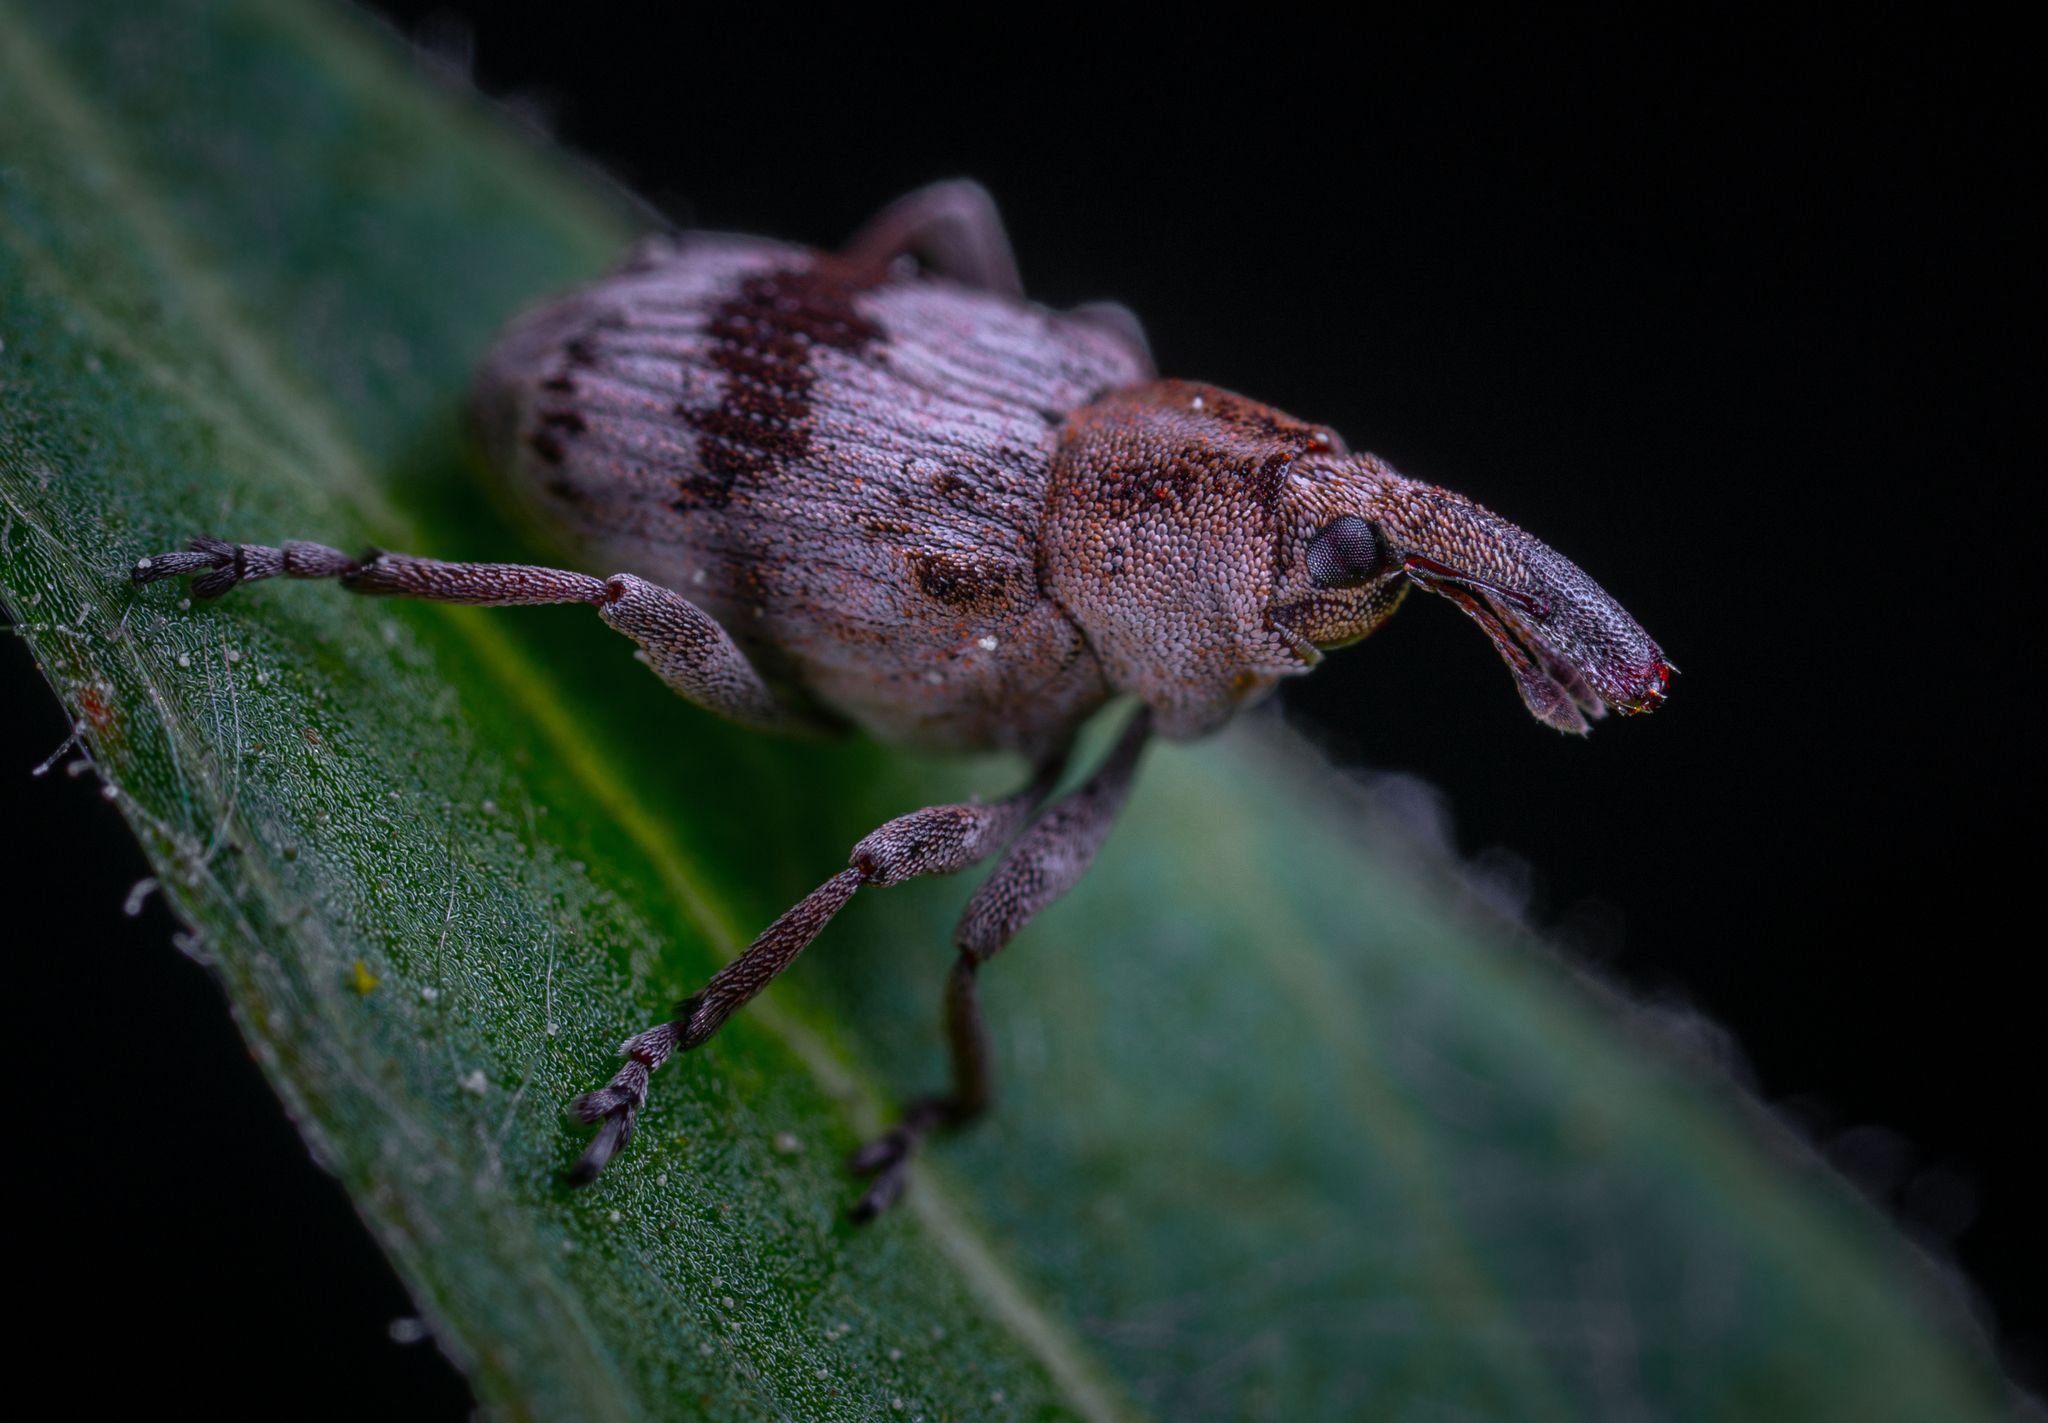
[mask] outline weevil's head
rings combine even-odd
[[[1275,625],[1317,652],[1345,645],[1367,635],[1388,616],[1411,585],[1451,599],[1483,628],[1506,663],[1531,714],[1561,731],[1583,733],[1611,708],[1635,714],[1662,702],[1673,669],[1639,624],[1579,568],[1542,542],[1462,495],[1403,478],[1372,456],[1330,456],[1296,461],[1281,499],[1275,595],[1270,614]]]
[[[1576,566],[1525,532],[1462,496],[1403,478],[1373,456],[1349,454],[1335,434],[1209,386],[1160,381],[1113,393],[1068,420],[1053,466],[1042,568],[1050,592],[1084,629],[1113,689],[1140,693],[1166,735],[1208,730],[1283,676],[1307,670],[1325,651],[1366,637],[1393,612],[1412,585],[1449,598],[1481,625],[1506,662],[1531,713],[1558,730],[1583,733],[1611,708],[1638,713],[1661,703],[1673,668],[1640,626]]]

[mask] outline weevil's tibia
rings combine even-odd
[[[591,1182],[630,1136],[651,1075],[672,1053],[704,1044],[735,1013],[785,970],[862,885],[889,886],[915,876],[952,873],[985,859],[1012,838],[1052,786],[1059,764],[1053,761],[1023,790],[995,803],[931,806],[885,824],[855,845],[848,867],[787,911],[694,994],[677,1005],[675,1019],[627,1039],[619,1051],[628,1061],[605,1087],[575,1099],[569,1111],[585,1123],[601,1123],[600,1130],[565,1179],[575,1186]]]
[[[951,1093],[914,1100],[895,1129],[855,1153],[849,1164],[854,1172],[877,1177],[850,1212],[856,1221],[868,1221],[896,1202],[907,1184],[909,1161],[924,1138],[939,1127],[963,1123],[988,1111],[993,1099],[992,1060],[985,1024],[978,1003],[976,972],[1038,914],[1073,886],[1092,862],[1127,798],[1141,752],[1151,732],[1151,712],[1143,707],[1133,717],[1110,755],[1083,786],[1046,812],[1015,843],[965,907],[954,937],[959,954],[946,991],[946,1021],[954,1081]]]

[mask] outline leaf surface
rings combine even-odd
[[[399,45],[350,13],[283,3],[49,4],[0,8],[0,595],[74,718],[266,1072],[318,1159],[340,1177],[487,1407],[508,1418],[1946,1418],[1995,1417],[2003,1385],[1913,1249],[1719,1075],[1665,1046],[1626,1002],[1575,976],[1466,889],[1454,865],[1262,718],[1203,745],[1157,747],[1096,869],[983,975],[1002,1077],[996,1117],[935,1147],[904,1209],[856,1230],[842,1158],[903,1099],[943,1081],[937,1007],[962,880],[861,895],[770,997],[657,1077],[639,1137],[596,1187],[571,1193],[557,1180],[584,1140],[562,1108],[612,1071],[614,1049],[828,874],[866,829],[922,803],[1006,789],[1018,768],[777,741],[730,727],[669,696],[583,608],[494,611],[370,603],[321,585],[262,583],[209,606],[124,582],[134,559],[204,531],[255,543],[299,537],[457,557],[531,557],[477,495],[461,415],[469,370],[520,304],[602,270],[634,230],[630,205],[473,98],[424,83]]]

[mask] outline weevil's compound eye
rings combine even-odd
[[[1346,515],[1336,519],[1313,536],[1307,548],[1307,563],[1311,580],[1316,587],[1326,589],[1359,587],[1370,581],[1382,571],[1383,560],[1381,541],[1374,526],[1362,518]]]

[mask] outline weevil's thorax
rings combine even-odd
[[[1158,731],[1177,738],[1203,734],[1270,690],[1279,677],[1303,671],[1317,658],[1312,644],[1271,614],[1300,575],[1298,544],[1306,537],[1296,472],[1307,465],[1352,464],[1334,433],[1217,388],[1163,380],[1114,392],[1070,416],[1055,453],[1042,541],[1042,577],[1053,597],[1085,633],[1113,690],[1138,694],[1153,708]]]

